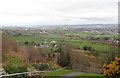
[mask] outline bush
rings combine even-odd
[[[3,67],[8,74],[18,73],[27,72],[27,67],[23,66],[18,66],[6,65],[7,66],[3,66]]]
[[[103,74],[107,77],[115,77],[120,75],[120,58],[115,57],[117,58],[115,58],[115,61],[114,61],[109,64],[105,64],[103,67],[104,69],[103,70]]]
[[[30,43],[27,41],[25,41],[24,44],[27,45]]]
[[[91,46],[84,46],[83,49],[85,50],[92,51],[93,50]]]
[[[108,37],[104,37],[104,40],[109,40],[109,38]]]
[[[33,64],[32,66],[36,68],[38,71],[42,71],[48,69],[49,65],[45,63],[43,64]]]

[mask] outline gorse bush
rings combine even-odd
[[[109,64],[105,64],[103,67],[104,69],[103,70],[103,74],[107,77],[115,77],[120,75],[120,58],[116,57],[114,61]]]

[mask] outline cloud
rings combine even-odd
[[[118,0],[1,0],[0,3],[0,22],[1,24],[18,23],[31,23],[48,24],[75,24],[92,23],[117,23],[118,11],[117,13]]]

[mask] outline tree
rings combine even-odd
[[[58,52],[59,50],[60,56],[58,58],[58,62],[60,66],[64,67],[72,65],[70,64],[71,58],[70,60],[71,56],[70,58],[70,53],[67,49],[67,46],[66,49],[61,46],[60,45]]]
[[[34,63],[36,62],[39,63],[44,61],[48,58],[46,56],[48,55],[40,49],[35,49],[35,48],[31,46],[32,47],[28,47],[27,50],[27,59],[30,64],[31,62]]]
[[[104,40],[109,40],[109,38],[108,37],[104,37]]]
[[[24,44],[27,45],[30,43],[27,41],[25,41]]]
[[[93,50],[91,46],[84,46],[83,49],[85,50],[92,51]]]

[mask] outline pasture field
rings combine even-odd
[[[86,41],[80,40],[76,39],[78,40],[65,39],[65,42],[75,47],[75,48],[79,48],[83,49],[84,46],[90,46],[95,50],[99,52],[105,52],[111,49],[114,49],[117,51],[117,46],[115,47],[111,45],[104,44],[100,43],[96,43],[94,44],[90,41]],[[113,47],[114,47],[115,48],[113,48]]]
[[[102,34],[94,32],[89,32],[85,31],[87,32],[83,31],[85,32],[81,31],[82,32],[78,31],[62,31],[62,33],[69,35],[77,35],[81,37],[86,36],[94,36],[96,38],[102,38],[106,37],[111,38],[118,38],[118,34]]]
[[[37,43],[41,43],[46,39],[48,42],[52,40],[58,40],[63,38],[63,37],[55,35],[49,34],[50,35],[45,35],[41,34],[41,35],[27,36],[14,36],[15,40],[18,42],[22,42],[22,43],[26,41],[32,42],[33,41]]]

